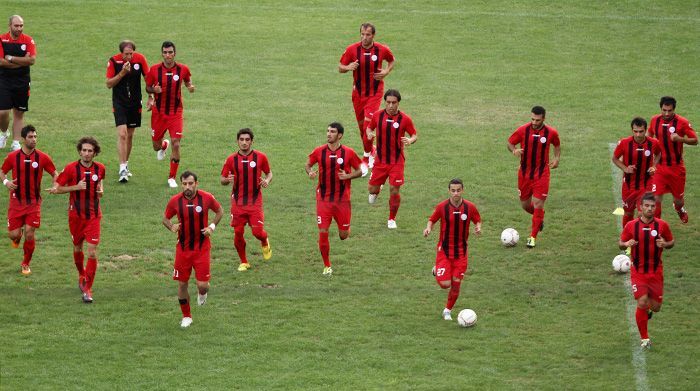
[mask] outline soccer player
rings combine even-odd
[[[178,281],[178,298],[183,317],[181,321],[181,328],[188,328],[192,323],[188,283],[192,269],[194,269],[196,282],[198,290],[198,305],[204,305],[207,299],[210,277],[210,237],[223,215],[223,209],[213,195],[205,191],[198,189],[198,178],[196,174],[190,171],[185,171],[181,175],[182,192],[172,197],[168,202],[162,222],[164,226],[172,232],[178,234],[178,242],[176,246],[173,279]],[[213,211],[215,215],[213,221],[209,224],[209,211]],[[177,215],[177,224],[170,220]]]
[[[390,48],[373,40],[376,30],[374,25],[370,23],[362,23],[360,30],[360,41],[348,46],[341,57],[338,69],[340,73],[353,72],[353,82],[352,100],[355,114],[359,129],[364,151],[361,168],[363,178],[374,163],[370,160],[372,153],[372,141],[367,139],[365,130],[371,119],[371,115],[379,109],[383,92],[384,80],[394,67],[395,60]],[[384,62],[388,64],[384,67]]]
[[[456,178],[451,180],[448,186],[450,198],[438,204],[429,219],[423,233],[424,237],[428,237],[435,223],[440,219],[440,236],[437,247],[436,262],[434,270],[434,275],[441,288],[450,289],[442,316],[443,320],[452,320],[451,311],[459,295],[462,281],[468,266],[468,243],[470,224],[474,222],[474,232],[478,237],[481,233],[481,217],[475,205],[462,197],[464,188],[462,180]]]
[[[69,216],[69,228],[73,244],[73,259],[79,275],[78,284],[84,303],[93,303],[92,289],[98,264],[97,253],[97,247],[100,241],[101,223],[102,214],[100,205],[100,201],[104,192],[103,181],[105,177],[105,166],[93,159],[100,154],[101,149],[97,140],[91,137],[82,137],[76,145],[80,159],[65,166],[56,180],[56,186],[48,190],[51,194],[61,194],[70,192],[68,218]],[[83,242],[87,242],[88,261],[84,266]]]
[[[129,156],[131,152],[134,132],[136,128],[141,126],[142,103],[141,84],[141,78],[145,78],[150,68],[145,58],[141,53],[137,53],[135,43],[129,40],[123,40],[119,45],[120,52],[109,59],[106,74],[106,87],[112,89],[112,98],[113,112],[118,135],[117,149],[120,163],[119,170],[119,182],[126,183],[131,175],[128,165]],[[147,106],[150,110],[154,102],[154,96],[150,93]]]
[[[248,224],[251,228],[253,235],[261,242],[263,259],[270,260],[272,253],[267,233],[264,229],[263,197],[260,188],[267,188],[271,182],[273,175],[271,171],[267,157],[264,153],[252,149],[254,134],[250,128],[242,128],[237,133],[237,142],[239,150],[227,158],[222,169],[220,182],[223,186],[232,184],[231,207],[231,225],[234,229],[234,246],[240,258],[239,272],[247,271],[251,267],[246,255],[246,242],[244,236],[245,225]]]
[[[531,111],[531,122],[523,125],[516,129],[508,139],[507,148],[512,154],[520,159],[520,168],[518,172],[518,188],[520,201],[523,209],[532,215],[532,224],[531,233],[526,244],[528,248],[534,248],[537,235],[543,229],[544,213],[544,204],[547,198],[550,181],[550,170],[558,167],[561,153],[559,135],[555,128],[544,123],[546,112],[542,106],[534,106]],[[550,151],[550,145],[554,145],[554,152],[551,163],[549,159]],[[520,143],[520,148],[515,147]]]
[[[0,172],[0,179],[10,192],[10,199],[8,209],[8,229],[12,247],[18,248],[24,231],[25,238],[23,248],[24,254],[20,272],[24,275],[31,274],[30,264],[35,247],[35,230],[40,227],[42,198],[40,194],[42,177],[44,172],[50,173],[55,183],[58,174],[50,156],[36,148],[37,140],[37,133],[35,127],[30,124],[21,129],[22,148],[9,153],[5,159]],[[7,179],[6,174],[12,170],[12,179]]]
[[[687,119],[675,113],[676,99],[670,96],[665,96],[660,99],[661,114],[652,117],[648,131],[648,136],[658,139],[661,146],[661,157],[654,178],[654,191],[657,201],[655,216],[661,217],[663,193],[672,193],[674,207],[683,224],[688,223],[688,214],[684,206],[684,196],[686,177],[686,170],[683,159],[683,144],[698,145],[698,138],[691,125]]]
[[[377,141],[376,154],[378,162],[374,162],[374,167],[368,183],[368,200],[370,204],[374,204],[381,188],[388,178],[390,184],[389,215],[387,225],[389,229],[396,229],[397,225],[395,220],[400,204],[400,189],[404,182],[404,169],[405,163],[404,146],[410,145],[416,142],[418,136],[412,120],[407,114],[399,111],[399,104],[401,96],[398,90],[390,89],[384,95],[385,109],[375,112],[367,128],[366,138],[371,141],[376,137]],[[408,132],[408,137],[404,135]]]
[[[18,15],[12,15],[9,19],[9,32],[0,36],[0,148],[4,148],[9,137],[9,114],[11,109],[13,114],[13,138],[11,149],[15,151],[21,148],[20,141],[23,122],[24,112],[28,111],[28,107],[30,84],[30,67],[35,64],[36,54],[35,42],[30,36],[23,34],[24,22],[22,17]]]
[[[151,121],[153,149],[157,152],[157,159],[162,161],[171,142],[172,147],[168,185],[172,188],[177,188],[176,176],[180,160],[180,145],[183,134],[183,110],[181,88],[183,82],[190,93],[194,93],[196,87],[192,84],[190,70],[186,65],[175,62],[176,48],[174,42],[166,41],[161,46],[163,62],[151,67],[146,78],[146,92],[155,95],[155,102],[153,106]],[[164,138],[166,130],[170,133],[170,140]]]
[[[651,349],[651,343],[648,332],[648,321],[655,312],[660,312],[663,295],[663,273],[662,254],[663,250],[672,248],[675,242],[668,224],[664,220],[655,217],[656,201],[653,193],[647,193],[642,198],[641,205],[642,215],[625,225],[618,243],[620,249],[632,248],[631,257],[633,265],[631,272],[632,293],[637,301],[637,307],[635,316],[643,348]]]
[[[351,213],[351,180],[361,176],[360,159],[353,149],[340,144],[344,133],[344,127],[339,122],[332,122],[327,129],[327,144],[315,148],[308,158],[305,168],[307,175],[312,179],[319,178],[316,192],[317,210],[317,223],[319,231],[319,248],[324,264],[323,276],[331,276],[333,272],[329,256],[330,251],[329,236],[328,230],[333,219],[337,222],[340,241],[348,238],[350,233]],[[313,170],[313,166],[318,164],[318,171]]]
[[[660,158],[661,147],[657,140],[646,136],[647,126],[646,120],[640,117],[635,117],[631,122],[632,136],[620,140],[613,154],[612,161],[624,174],[621,192],[624,212],[622,224],[623,227],[634,218],[634,209],[639,209],[641,197],[646,193],[652,191],[652,179]]]

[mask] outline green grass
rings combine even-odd
[[[679,100],[678,113],[698,122],[700,95],[695,75],[699,64],[700,9],[683,1],[579,2],[377,2],[365,5],[317,0],[300,2],[123,2],[111,7],[96,1],[25,1],[0,5],[0,15],[22,14],[26,32],[37,41],[39,57],[32,71],[32,96],[26,120],[39,128],[39,145],[60,167],[77,158],[73,143],[82,135],[95,135],[104,146],[99,160],[108,166],[94,305],[80,304],[67,227],[67,196],[46,197],[31,278],[18,275],[20,251],[0,248],[0,388],[4,389],[572,389],[636,389],[633,356],[639,341],[626,316],[630,299],[621,276],[611,272],[610,262],[617,251],[609,144],[628,134],[631,117],[657,114],[659,97],[670,93]],[[267,153],[276,179],[264,193],[266,221],[274,252],[272,262],[263,263],[257,241],[247,232],[251,271],[238,274],[231,229],[223,223],[213,236],[212,290],[206,307],[193,309],[194,325],[181,331],[175,284],[170,278],[175,238],[159,223],[171,190],[166,186],[167,164],[156,161],[150,146],[149,114],[137,134],[130,164],[134,176],[128,185],[117,184],[116,136],[104,76],[106,62],[123,38],[133,39],[152,64],[159,60],[160,43],[167,38],[177,43],[178,60],[190,66],[197,92],[185,95],[185,128],[181,167],[199,173],[201,188],[214,193],[227,209],[228,189],[217,184],[222,162],[235,148],[234,131],[249,125],[256,133],[255,147]],[[390,46],[398,62],[386,85],[402,91],[401,109],[413,116],[420,140],[407,151],[406,183],[396,232],[386,230],[387,192],[374,207],[366,204],[366,179],[354,180],[352,238],[341,243],[331,229],[332,279],[324,279],[316,241],[314,185],[302,172],[307,154],[325,141],[325,125],[337,119],[347,126],[345,144],[361,150],[350,99],[351,75],[336,72],[344,46],[357,40],[359,24],[369,19],[377,25],[377,40]],[[655,349],[645,354],[649,389],[692,389],[700,376],[697,364],[700,342],[697,334],[700,242],[700,160],[697,147],[686,147],[688,225],[681,226],[667,201],[664,212],[676,237],[676,248],[665,252],[666,288],[663,311],[649,323]],[[438,319],[446,296],[430,275],[437,235],[424,240],[420,234],[435,204],[447,197],[447,181],[457,175],[466,181],[466,197],[476,203],[484,220],[484,236],[470,241],[470,269],[456,308],[474,308],[479,316],[478,326],[466,330]],[[562,142],[562,164],[553,173],[544,231],[535,250],[501,248],[498,239],[501,229],[512,225],[525,237],[531,220],[520,208],[515,187],[517,162],[504,148],[508,135],[529,118],[529,109],[537,103],[548,108],[548,122],[559,129]],[[0,210],[6,210],[7,197],[0,197]]]

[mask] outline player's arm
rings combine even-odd
[[[561,148],[560,145],[556,145],[555,147],[554,145],[554,155],[552,160],[549,165],[551,169],[557,168],[559,164],[561,152]]]
[[[318,171],[314,170],[313,169],[313,164],[312,164],[309,162],[308,161],[305,165],[305,170],[308,176],[312,179],[317,177]]]
[[[338,178],[341,180],[351,180],[360,177],[362,173],[360,168],[359,159],[358,157],[358,161],[357,166],[351,166],[351,172],[347,174],[344,170],[339,170],[338,174]]]
[[[374,79],[377,80],[382,80],[392,71],[395,64],[395,60],[390,62],[389,61],[386,68],[379,69],[379,72],[374,73]]]
[[[270,171],[260,178],[260,183],[261,187],[266,188],[268,187],[271,182],[273,175],[274,174]]]
[[[184,84],[189,92],[190,93],[194,93],[195,91],[195,87],[193,84],[191,79],[187,79]]]
[[[432,220],[429,219],[427,223],[426,227],[423,232],[423,236],[426,237],[428,237],[432,230],[433,224],[434,224]]]
[[[474,226],[474,233],[478,236],[480,236],[482,232],[481,223],[481,221],[477,222],[476,222]]]
[[[4,58],[8,65],[7,68],[16,68],[34,65],[36,57],[27,52],[25,56],[19,57],[9,55],[5,55]]]
[[[667,241],[661,236],[658,237],[660,238],[656,240],[656,243],[657,247],[664,249],[669,249],[675,246],[675,240],[673,239]]]
[[[48,189],[49,193],[54,194],[61,194],[68,193],[74,191],[78,191],[85,190],[86,188],[86,184],[85,179],[80,180],[77,184],[69,186],[65,185],[60,185],[60,184],[54,188]]]
[[[338,67],[339,73],[347,73],[347,72],[356,70],[359,66],[359,62],[360,61],[356,60],[346,65],[341,62],[340,62]]]
[[[401,137],[401,140],[404,145],[409,145],[414,144],[417,140],[418,137],[417,132],[412,135],[409,134],[410,137],[406,137],[406,136]]]
[[[515,148],[517,147],[509,142],[507,144],[507,148],[511,153],[517,157],[518,157],[522,156],[523,150],[520,148]]]
[[[170,219],[165,216],[164,216],[162,220],[163,225],[170,231],[174,233],[178,232],[180,227],[180,223],[173,223]]]
[[[120,82],[123,77],[127,76],[127,75],[131,69],[131,65],[130,62],[125,62],[123,65],[121,70],[111,78],[107,78],[106,83],[107,88],[112,88],[115,86]],[[110,66],[112,66],[111,61],[110,59]]]
[[[6,177],[6,173],[1,170],[0,171],[0,180],[7,188],[11,190],[15,190],[17,188],[16,184],[16,180],[11,180]]]
[[[677,133],[672,133],[670,137],[672,142],[679,142],[690,145],[698,145],[698,140],[697,133],[693,132],[691,128],[686,128],[686,134],[683,136],[681,136]]]
[[[621,250],[624,250],[630,247],[637,245],[637,241],[633,239],[632,233],[627,230],[626,227],[624,227],[619,240],[618,245]],[[629,222],[628,225],[630,224]]]
[[[622,156],[619,157],[613,156],[612,159],[613,164],[619,168],[619,169],[625,173],[630,174],[634,173],[635,169],[636,171],[636,166],[632,165],[627,166],[622,162],[621,157]]]
[[[220,204],[218,204],[218,208],[219,209],[215,210],[215,215],[213,220],[211,224],[203,229],[202,231],[205,236],[210,236],[213,232],[223,216],[223,209]]]

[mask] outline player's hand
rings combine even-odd
[[[14,180],[8,180],[5,186],[9,189],[12,190],[13,190],[17,189],[16,180],[17,179],[12,179]]]
[[[552,159],[549,164],[549,166],[552,170],[553,169],[557,168],[559,164],[559,160],[557,159]]]
[[[682,142],[682,137],[680,136],[676,133],[671,133],[670,136],[671,141],[676,142]]]
[[[624,242],[624,244],[626,247],[630,247],[634,246],[638,244],[638,241],[637,241],[633,239],[628,240],[630,241]]]
[[[46,191],[50,194],[57,194],[57,187],[53,186],[55,187],[52,187],[44,190]]]
[[[353,71],[355,71],[359,66],[359,60],[357,60],[347,65],[348,70]]]
[[[402,137],[401,138],[401,142],[405,145],[410,145],[411,143],[411,141],[409,137],[404,137],[406,136]]]
[[[123,76],[130,72],[131,70],[131,66],[130,62],[125,62],[120,72],[120,73]]]
[[[86,185],[86,181],[83,179],[76,185],[77,187],[76,191],[77,190],[85,190],[87,186]]]
[[[375,72],[374,75],[373,74],[375,80],[383,80],[386,76],[387,75],[386,71],[380,68],[379,67],[378,72]]]
[[[514,153],[512,154],[518,157],[521,157],[523,153],[523,149],[514,149],[512,153]]]
[[[651,166],[653,167],[650,167],[647,171],[649,175],[653,175],[654,174],[656,170],[655,166]]]
[[[191,84],[188,86],[186,86],[189,92],[190,93],[194,93],[195,91],[195,86]]]
[[[162,89],[159,83],[156,83],[153,87],[153,92],[157,94],[158,94],[162,93]]]
[[[474,230],[474,234],[477,236],[481,236],[482,231],[481,230],[481,226],[479,225],[475,225]]]
[[[633,174],[636,170],[636,166],[632,165],[627,165],[623,171],[627,174]]]
[[[103,196],[104,192],[104,190],[102,184],[100,184],[97,186],[96,193],[98,198],[101,198]]]
[[[430,229],[432,228],[425,228],[423,232],[423,236],[426,237],[428,237],[432,230]]]
[[[151,111],[155,104],[155,99],[153,96],[149,96],[148,100],[147,101],[147,111]]]
[[[211,236],[211,235],[213,231],[211,228],[211,227],[208,226],[201,230],[201,231],[203,235],[207,237]]]
[[[267,178],[260,178],[260,186],[264,188],[266,188],[268,187],[270,182],[269,181]]]
[[[367,130],[366,128],[366,138],[369,140],[373,140],[375,136],[375,132],[372,130],[368,128]]]
[[[318,173],[319,172],[311,170],[313,171],[308,172],[308,176],[312,179],[316,178],[318,174]]]
[[[657,238],[656,241],[656,246],[663,249],[664,248],[666,248],[667,243],[663,237],[659,236],[658,240]]]
[[[179,231],[180,227],[180,223],[176,223],[171,225],[170,230],[171,232],[176,233]]]
[[[353,179],[352,178],[352,174],[350,173],[346,173],[343,169],[339,169],[338,172],[338,179],[343,180]]]
[[[226,178],[226,179],[228,182],[228,184],[234,183],[235,181],[235,175],[233,174],[229,174]]]

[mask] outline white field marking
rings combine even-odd
[[[635,342],[632,354],[632,364],[635,369],[636,390],[649,391],[649,386],[647,381],[646,358],[644,353],[638,344],[639,340],[635,315],[637,306],[631,291],[631,281],[628,273],[624,279],[626,292],[628,297],[627,308],[627,312],[629,324],[629,330],[632,337]],[[612,192],[617,208],[622,206],[621,196],[622,176],[621,170],[611,161],[612,177]],[[622,216],[615,216],[619,231],[622,232]],[[611,158],[618,143],[609,143],[610,154]]]

